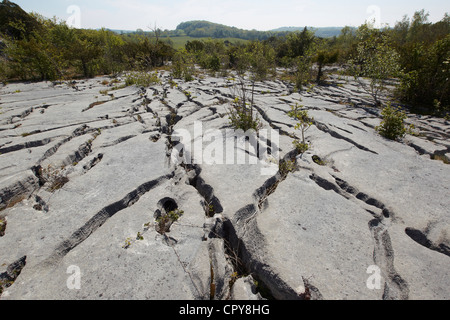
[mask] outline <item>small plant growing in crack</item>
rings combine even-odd
[[[162,216],[161,216],[156,219],[157,224],[156,227],[156,231],[161,234],[163,235],[171,230],[170,229],[170,228],[173,223],[179,220],[182,215],[184,214],[184,210],[175,209]]]
[[[43,168],[39,168],[38,174],[46,184],[47,182],[48,184],[47,190],[50,192],[54,192],[62,188],[65,184],[69,182],[69,178],[68,178],[60,171],[64,169],[63,168],[59,169],[53,169],[53,168],[50,163],[45,169]]]
[[[231,107],[227,109],[227,111],[231,126],[236,130],[242,129],[244,132],[251,129],[257,131],[262,127],[261,121],[258,117],[254,111],[254,101],[255,83],[255,79],[252,83],[252,88],[248,89],[245,83],[244,78],[240,76],[238,82],[233,85],[230,89],[232,96],[234,96],[234,99],[231,103]]]
[[[230,288],[232,288],[235,282],[240,278],[242,277],[238,274],[238,272],[236,271],[232,273],[230,278],[230,282],[229,284]]]
[[[126,249],[130,248],[134,241],[140,241],[144,240],[143,234],[140,232],[139,231],[134,239],[132,237],[128,237],[125,241],[124,246],[123,244],[122,248]]]
[[[152,226],[153,225],[152,222],[147,222],[149,223],[145,223],[144,226],[144,232],[148,231]]]
[[[5,233],[7,222],[5,217],[1,217],[0,215],[0,237],[4,236],[5,234]]]
[[[309,150],[310,145],[306,143],[305,138],[305,134],[308,129],[314,124],[314,118],[309,117],[308,111],[303,109],[305,107],[297,104],[295,106],[291,106],[291,111],[287,113],[290,117],[298,121],[295,127],[296,130],[301,130],[302,140],[296,139],[292,142],[299,154],[302,154]]]
[[[127,238],[125,241],[125,243],[122,247],[122,248],[127,249],[131,246],[132,242],[132,238]]]
[[[170,85],[171,89],[179,87],[178,86],[178,85],[174,80],[170,79],[168,83]]]
[[[317,165],[324,166],[326,165],[326,162],[322,160],[319,156],[315,155],[312,158],[315,164],[316,163]]]
[[[310,146],[309,144],[302,142],[297,139],[293,141],[293,144],[295,148],[299,154],[303,154],[307,151],[309,150]]]
[[[211,203],[205,202],[205,212],[208,217],[213,217],[215,213],[214,205]]]
[[[57,175],[59,176],[54,177],[52,183],[49,187],[48,189],[50,192],[54,192],[62,188],[69,180],[67,177],[61,175]]]
[[[281,160],[279,164],[279,171],[282,177],[285,177],[290,173],[295,171],[297,167],[296,165],[296,161],[294,160]]]

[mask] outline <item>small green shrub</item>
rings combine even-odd
[[[178,221],[178,220],[184,213],[184,211],[182,210],[177,209],[173,211],[171,211],[166,215],[174,222]]]
[[[180,50],[182,51],[176,53],[173,58],[172,65],[171,69],[173,77],[177,79],[182,79],[186,82],[194,81],[194,77],[193,77],[195,70],[194,60],[193,55],[184,50]]]
[[[158,84],[161,82],[158,76],[157,72],[152,73],[142,72],[131,72],[126,78],[125,82],[126,86],[130,86],[135,85],[139,86],[148,87],[153,84]]]
[[[290,117],[298,121],[295,127],[296,130],[301,130],[302,135],[302,139],[301,141],[297,139],[293,141],[293,144],[297,150],[299,154],[302,154],[309,150],[310,145],[306,143],[305,138],[305,134],[308,129],[314,124],[314,118],[310,117],[307,110],[303,110],[303,106],[296,104],[295,106],[291,106],[291,111],[287,113]]]
[[[375,128],[378,133],[382,136],[386,138],[391,140],[395,140],[403,138],[407,134],[407,129],[404,122],[407,118],[406,113],[394,107],[389,103],[382,111],[381,115],[383,119],[380,125]]]

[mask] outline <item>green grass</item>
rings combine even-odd
[[[188,41],[199,40],[207,40],[211,38],[198,38],[187,36],[181,36],[179,37],[170,37],[170,39],[173,43],[173,47],[177,50],[183,48]],[[244,44],[248,42],[248,40],[246,40],[235,38],[223,38],[219,39],[214,39],[216,40],[220,40],[225,41],[227,40],[232,43],[235,44],[239,42]],[[161,38],[163,41],[168,38]]]

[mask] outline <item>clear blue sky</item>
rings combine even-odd
[[[113,29],[134,30],[139,28],[147,30],[156,24],[159,28],[173,30],[181,22],[193,20],[205,20],[246,29],[268,30],[285,26],[312,26],[316,27],[337,26],[359,26],[369,19],[377,17],[378,22],[392,26],[405,15],[412,17],[415,11],[423,9],[430,14],[429,19],[432,23],[441,20],[446,12],[450,13],[450,0],[429,0],[425,1],[413,0],[358,0],[341,1],[321,0],[184,0],[45,0],[40,1],[32,0],[12,0],[28,12],[36,12],[50,18],[54,16],[66,20],[72,15],[66,12],[69,7],[75,5],[80,9],[80,27],[85,28],[99,28],[104,27]]]

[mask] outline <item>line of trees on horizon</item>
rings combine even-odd
[[[90,77],[106,74],[116,76],[124,71],[148,71],[171,64],[174,75],[188,81],[192,79],[194,64],[215,73],[226,75],[229,69],[242,73],[249,72],[259,81],[276,76],[276,67],[286,70],[284,80],[291,81],[299,91],[310,83],[322,84],[326,76],[323,71],[326,65],[337,64],[355,76],[373,79],[374,86],[368,89],[376,101],[378,92],[385,79],[396,78],[400,81],[396,91],[399,101],[412,106],[421,107],[440,114],[450,111],[450,17],[447,13],[438,23],[430,23],[425,10],[416,12],[412,18],[406,16],[392,28],[376,29],[367,24],[363,25],[356,30],[350,27],[343,28],[339,36],[331,38],[319,38],[310,30],[273,35],[265,39],[233,44],[225,40],[200,38],[189,40],[183,49],[175,50],[162,36],[162,31],[156,28],[150,34],[118,34],[105,29],[97,30],[75,29],[56,19],[47,19],[36,13],[28,14],[8,1],[0,4],[0,75],[0,81],[29,80],[64,80],[79,77]],[[11,10],[16,10],[16,16],[11,15]]]

